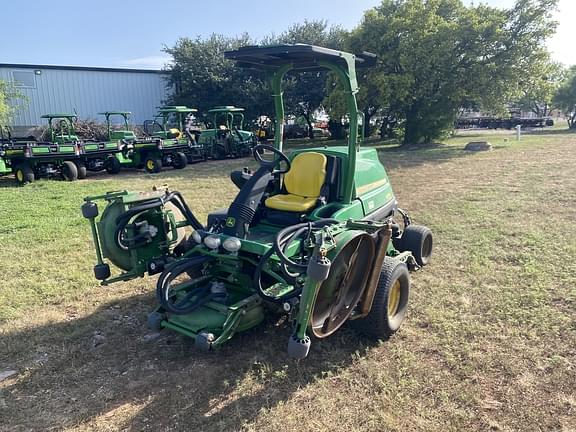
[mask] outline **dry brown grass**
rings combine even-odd
[[[479,155],[462,152],[463,138],[427,151],[385,149],[382,154],[400,202],[420,222],[432,226],[438,243],[432,264],[414,275],[410,316],[400,332],[390,341],[374,345],[346,328],[323,342],[314,342],[309,359],[295,363],[284,355],[289,329],[271,322],[233,339],[222,351],[211,354],[198,353],[187,340],[168,332],[151,340],[145,326],[146,313],[153,305],[152,280],[139,280],[102,289],[91,278],[92,251],[87,227],[77,212],[81,196],[115,188],[144,188],[165,180],[183,193],[201,215],[227,204],[235,194],[226,173],[245,161],[198,165],[157,176],[130,174],[71,184],[42,181],[30,188],[16,189],[1,180],[0,205],[2,253],[0,369],[17,369],[18,375],[0,383],[0,430],[126,430],[289,431],[482,430],[527,431],[576,429],[576,263],[576,232],[576,140],[571,134],[529,136],[520,146],[493,140],[497,150]]]

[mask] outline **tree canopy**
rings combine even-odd
[[[273,115],[272,99],[267,91],[265,76],[261,73],[236,67],[233,62],[224,59],[224,51],[256,43],[247,34],[239,37],[227,37],[215,34],[206,39],[180,38],[174,47],[165,49],[173,58],[173,65],[169,68],[171,85],[176,89],[171,102],[198,108],[203,112],[216,105],[237,105],[247,108],[247,118],[252,118],[258,115]],[[305,73],[297,76],[289,75],[284,82],[286,113],[304,117],[312,134],[313,113],[319,108],[326,95],[325,73]],[[266,44],[297,43],[306,43],[338,49],[342,47],[345,33],[340,27],[329,27],[325,21],[306,21],[295,25],[279,35],[269,35],[259,43]]]
[[[491,7],[484,4],[465,6],[461,0],[383,0],[380,5],[367,11],[358,27],[349,32],[321,21],[307,21],[292,26],[284,32],[256,41],[245,35],[233,38],[217,35],[204,39],[183,38],[165,51],[173,56],[173,64],[169,69],[171,82],[176,90],[172,102],[190,105],[204,111],[214,105],[234,104],[246,107],[248,118],[263,114],[272,115],[272,106],[264,75],[238,68],[223,57],[223,51],[251,44],[308,43],[355,52],[370,51],[378,55],[377,66],[358,75],[359,86],[358,103],[366,119],[366,133],[371,119],[376,116],[382,120],[382,133],[393,130],[407,143],[431,142],[450,132],[460,108],[471,107],[502,114],[513,103],[546,114],[549,110],[553,95],[563,74],[560,66],[552,62],[545,47],[546,39],[554,33],[556,24],[551,16],[558,0],[519,0],[509,9]],[[340,89],[328,73],[308,73],[297,76],[287,75],[285,86],[286,113],[303,116],[311,127],[313,112],[324,105],[335,120],[344,115]]]
[[[553,106],[553,99],[564,77],[566,71],[560,63],[552,61],[548,56],[544,56],[532,66],[532,73],[524,77],[521,87],[521,97],[515,103],[518,109],[534,113],[537,117],[545,117],[550,116]]]
[[[502,110],[505,104],[519,97],[523,88],[523,81],[536,73],[534,69],[547,54],[543,42],[555,31],[551,13],[556,0],[519,0],[511,10],[495,8],[484,5],[465,7],[460,0],[384,0],[379,6],[366,12],[362,23],[352,32],[349,42],[350,49],[354,51],[366,50],[378,54],[378,66],[370,73],[368,86],[373,94],[378,94],[378,104],[387,114],[399,118],[404,142],[411,143],[427,142],[440,137],[452,129],[459,108],[466,105],[495,111]]]
[[[14,89],[12,85],[8,82],[0,80],[0,125],[8,125],[11,119],[14,112],[14,109],[9,103],[10,100],[18,99],[22,99],[22,95]]]
[[[312,123],[314,112],[320,108],[327,95],[326,83],[327,72],[308,72],[295,75],[289,73],[284,81],[285,103],[287,112],[297,116],[301,116],[307,121],[309,137],[314,138]],[[276,44],[285,43],[289,44],[302,43],[316,45],[339,50],[343,49],[346,36],[346,32],[338,26],[329,28],[326,21],[305,21],[304,23],[291,26],[288,30],[278,36],[270,36],[262,42],[266,44]]]
[[[569,69],[564,80],[558,89],[554,97],[554,104],[563,111],[568,121],[569,129],[576,129],[576,65]]]
[[[169,82],[175,90],[170,102],[176,104],[180,104],[199,109],[204,114],[212,107],[222,105],[233,105],[245,107],[247,118],[253,118],[261,114],[271,113],[272,107],[269,95],[266,91],[264,77],[260,74],[236,67],[234,63],[224,58],[224,52],[255,43],[247,34],[237,37],[228,37],[221,35],[214,34],[206,39],[198,37],[196,39],[180,38],[173,47],[164,49],[173,57],[173,63],[169,69]]]

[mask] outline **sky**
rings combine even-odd
[[[213,33],[237,35],[247,32],[253,37],[260,38],[271,33],[281,33],[293,23],[324,18],[330,25],[339,25],[352,30],[360,21],[364,11],[380,3],[378,0],[267,0],[217,1],[171,0],[166,3],[148,0],[93,0],[89,1],[67,0],[37,1],[24,5],[13,0],[2,5],[2,36],[0,40],[0,63],[45,64],[145,68],[161,68],[170,58],[161,50],[165,46],[173,46],[179,37],[207,36]],[[573,21],[576,16],[576,0],[559,0],[559,10],[555,15],[560,24],[556,35],[548,44],[554,59],[568,65],[576,64],[576,52],[573,48],[576,38],[576,26]],[[511,7],[515,0],[486,0],[482,2],[499,7]],[[470,5],[473,0],[463,0]]]

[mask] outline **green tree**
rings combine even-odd
[[[308,72],[295,74],[288,73],[284,83],[285,104],[287,113],[303,117],[308,125],[309,138],[314,138],[313,128],[314,112],[320,108],[327,94],[326,84],[327,72]],[[295,24],[279,35],[270,35],[261,42],[265,44],[279,44],[284,43],[289,44],[302,43],[316,45],[334,49],[343,49],[346,33],[340,26],[329,27],[326,21],[305,21],[303,23]]]
[[[522,97],[514,104],[524,111],[530,111],[539,117],[545,117],[549,116],[553,107],[552,100],[564,78],[566,72],[563,66],[559,63],[551,61],[548,56],[533,66],[533,73],[525,77],[521,84]]]
[[[576,66],[573,66],[567,71],[566,78],[559,87],[553,100],[554,105],[563,111],[568,121],[569,129],[576,129]]]
[[[239,37],[230,37],[214,34],[207,39],[199,38],[180,38],[173,47],[163,49],[173,57],[172,65],[168,67],[169,83],[175,90],[170,102],[176,104],[183,104],[200,109],[203,112],[216,105],[228,105],[232,104],[246,107],[246,118],[255,118],[259,115],[273,116],[273,101],[269,93],[265,73],[239,68],[232,62],[225,59],[223,53],[247,45],[252,45],[258,43],[245,34]],[[325,73],[307,73],[298,75],[288,74],[284,83],[286,112],[298,116],[302,116],[309,126],[310,135],[313,134],[313,114],[319,108],[326,94],[324,83]],[[341,48],[346,33],[340,27],[329,27],[325,21],[307,21],[294,25],[280,35],[270,35],[259,43],[266,44],[295,43],[307,43],[336,48]]]
[[[363,124],[365,136],[369,136],[372,130],[370,125],[372,119],[376,114],[381,117],[383,125],[389,121],[394,117],[386,103],[388,99],[381,91],[387,87],[377,85],[380,75],[374,70],[357,70],[357,78],[359,90],[356,96],[359,110],[363,113]],[[342,138],[340,131],[340,121],[346,114],[346,108],[344,101],[343,89],[335,76],[330,74],[326,87],[328,91],[323,103],[331,119],[331,124],[334,128],[331,131],[334,138]],[[347,44],[344,48],[345,51],[362,52],[352,48]]]
[[[15,109],[13,108],[13,104],[9,104],[9,101],[24,100],[23,95],[16,90],[10,83],[2,80],[0,80],[0,125],[8,125],[14,113]]]
[[[173,59],[172,64],[168,67],[169,77],[169,84],[173,87],[174,92],[169,101],[174,104],[181,104],[196,108],[202,113],[217,105],[234,105],[246,108],[246,117],[250,119],[262,114],[271,113],[273,108],[271,99],[267,93],[263,74],[237,67],[234,62],[224,59],[224,52],[254,43],[247,34],[237,37],[226,37],[222,35],[213,34],[207,39],[198,38],[194,39],[186,38],[180,38],[173,47],[164,49]]]
[[[557,0],[518,0],[511,10],[494,8],[484,5],[465,7],[460,0],[384,0],[379,6],[366,12],[360,26],[352,32],[348,43],[352,51],[370,51],[378,54],[378,63],[369,76],[370,95],[378,95],[378,103],[367,103],[385,110],[385,115],[400,119],[404,143],[429,142],[451,131],[460,106],[473,104],[488,110],[502,110],[507,102],[521,98],[523,77],[534,75],[534,62],[547,54],[543,43],[554,32],[555,24],[550,14]]]

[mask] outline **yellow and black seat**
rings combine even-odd
[[[314,209],[321,198],[322,190],[326,180],[326,171],[327,159],[325,155],[317,152],[307,152],[298,154],[292,161],[290,170],[284,176],[284,185],[287,193],[274,195],[265,200],[265,205],[268,209],[299,213],[306,213]]]

